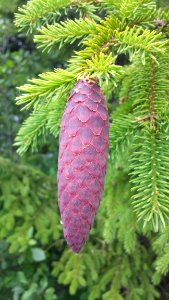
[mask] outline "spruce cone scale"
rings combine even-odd
[[[104,184],[104,179],[106,171],[108,152],[108,136],[109,126],[107,108],[104,98],[98,85],[84,80],[79,80],[68,100],[63,116],[61,124],[60,141],[58,167],[58,200],[64,232],[64,236],[68,244],[74,252],[79,252],[88,236],[91,227],[92,227],[95,215],[99,206]]]

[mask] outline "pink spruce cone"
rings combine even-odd
[[[58,199],[64,233],[64,236],[68,244],[74,252],[79,252],[88,236],[91,227],[92,227],[95,215],[98,209],[104,185],[104,180],[106,169],[108,154],[108,137],[109,127],[107,107],[99,86],[95,83],[83,80],[79,80],[74,89],[67,103],[63,116],[61,124],[60,141],[58,168]]]

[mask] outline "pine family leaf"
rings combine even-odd
[[[134,118],[132,115],[126,116],[127,115],[122,115],[115,119],[114,119],[110,126],[110,131],[109,135],[110,141],[110,148],[112,151],[116,151],[118,153],[120,150],[120,148],[122,152],[127,150],[126,149],[126,148],[135,130],[134,125]]]
[[[135,118],[133,114],[132,113],[132,105],[131,101],[126,100],[126,102],[122,103],[115,111],[114,110],[110,116],[110,118],[111,124],[110,122],[109,139],[110,144],[109,146],[112,154],[114,158],[120,156],[121,153],[126,153],[127,148],[133,135],[135,130],[136,130],[135,122]]]
[[[144,220],[144,224],[152,221],[154,229],[157,230],[164,226],[168,218],[168,211],[169,207],[168,198],[168,180],[169,176],[167,169],[168,162],[167,153],[168,144],[167,133],[166,120],[163,122],[164,111],[167,112],[168,100],[168,80],[167,76],[168,70],[168,65],[164,63],[168,54],[160,57],[158,55],[159,64],[157,64],[151,59],[146,57],[146,65],[142,65],[139,69],[139,74],[134,68],[131,78],[135,79],[135,85],[130,91],[127,80],[128,97],[133,102],[134,114],[136,117],[135,121],[140,126],[140,130],[136,134],[134,139],[130,165],[132,170],[132,177],[131,181],[133,185],[133,204],[138,217],[140,219]],[[151,74],[147,77],[145,74]],[[142,89],[138,89],[141,85]]]
[[[58,11],[59,9],[64,8],[71,4],[71,0],[55,0],[57,1],[49,0],[29,0],[26,5],[23,5],[20,9],[19,7],[19,12],[15,14],[15,24],[16,26],[21,28],[22,29],[30,26],[30,28],[40,25],[40,23],[38,23],[39,19],[45,18],[48,17],[53,18]]]
[[[65,101],[55,103],[52,99],[62,93],[66,98],[74,83],[85,78],[96,77],[105,90],[106,83],[108,83],[107,88],[111,87],[111,93],[106,93],[109,102],[112,95],[116,97],[120,96],[120,106],[111,114],[110,137],[110,144],[111,154],[115,154],[113,159],[118,165],[121,158],[121,166],[130,164],[131,174],[131,180],[133,187],[133,205],[138,218],[143,220],[145,224],[152,222],[156,231],[166,224],[169,215],[168,194],[168,159],[167,154],[169,125],[168,127],[169,114],[168,73],[169,69],[168,60],[168,41],[167,37],[168,21],[168,13],[157,9],[155,0],[125,0],[117,1],[111,0],[87,1],[82,3],[78,1],[30,0],[20,11],[16,19],[16,23],[20,28],[31,27],[37,27],[41,24],[52,24],[61,8],[67,8],[71,5],[77,19],[62,21],[58,24],[50,25],[41,28],[40,33],[35,38],[39,45],[48,49],[52,48],[57,43],[64,44],[73,42],[77,39],[81,39],[80,49],[70,60],[66,70],[58,70],[42,74],[36,79],[32,79],[30,83],[20,88],[22,95],[17,98],[17,103],[25,108],[33,108],[32,114],[23,126],[23,131],[17,141],[20,146],[20,151],[25,151],[31,144],[36,147],[39,136],[49,132],[57,136],[60,117],[63,111]],[[114,223],[110,221],[108,227],[113,224],[122,228],[112,233],[123,241],[123,246],[128,252],[132,250],[131,235],[125,240],[122,227],[117,216]],[[132,64],[124,68],[118,65],[118,59],[122,52],[129,58]],[[107,104],[111,112],[116,105],[111,102]],[[73,282],[70,291],[75,292],[77,283]],[[113,211],[114,216],[119,215],[122,209]],[[130,222],[132,213],[129,209]],[[54,118],[57,109],[57,119]],[[125,226],[130,229],[130,223]],[[109,12],[104,8],[110,8]],[[105,18],[101,17],[105,13]],[[125,154],[124,158],[121,154]]]
[[[168,42],[169,41],[165,40],[163,42],[162,33],[158,33],[155,31],[151,31],[147,29],[144,29],[144,30],[140,27],[133,26],[133,28],[131,28],[127,26],[124,31],[116,31],[114,34],[115,37],[120,45],[121,46],[117,49],[119,53],[126,52],[128,51],[131,60],[136,53],[140,53],[142,56],[142,60],[144,64],[145,60],[145,54],[146,52],[150,54],[153,58],[153,55],[160,52],[163,53],[165,52],[165,46]]]
[[[169,204],[168,195],[169,191],[168,187],[169,183],[169,176],[168,167],[169,161],[167,153],[168,153],[169,142],[160,130],[156,131],[152,129],[151,130],[148,126],[143,129],[137,137],[135,137],[133,152],[131,159],[130,166],[132,171],[131,174],[131,182],[133,185],[132,189],[134,193],[133,198],[133,206],[136,213],[139,219],[143,219],[145,226],[148,221],[152,221],[153,227],[157,231],[164,226],[169,217]]]
[[[70,286],[70,292],[73,296],[80,287],[85,287],[88,283],[87,279],[90,278],[91,282],[93,280],[98,272],[99,268],[103,265],[103,263],[97,264],[95,256],[96,257],[97,255],[97,260],[101,262],[103,258],[103,256],[98,249],[93,248],[93,246],[89,245],[89,249],[79,255],[74,254],[69,251],[69,250],[64,252],[59,261],[58,264],[55,264],[55,270],[59,273],[58,280],[59,283],[67,285],[68,283]]]
[[[65,99],[63,95],[60,91],[47,105],[41,105],[41,107],[36,110],[26,119],[18,133],[15,142],[15,144],[18,148],[17,153],[22,154],[28,150],[31,147],[32,150],[37,150],[38,140],[40,136],[45,136],[47,132],[49,132],[56,136],[59,132],[59,127],[61,119],[66,102],[66,97]]]
[[[166,275],[169,269],[169,244],[167,244],[164,249],[163,254],[157,259],[155,264],[156,266],[156,272],[155,276],[156,278],[157,274],[162,275]]]
[[[166,226],[166,227],[155,240],[153,244],[153,248],[158,255],[161,256],[161,252],[163,252],[163,251],[168,244],[169,242],[169,236],[168,234],[169,226]]]
[[[87,49],[91,49],[93,52],[100,49],[101,48],[105,50],[105,51],[109,49],[110,46],[114,44],[114,31],[118,29],[120,30],[122,26],[122,24],[116,16],[112,15],[108,16],[100,22],[101,23],[97,25],[97,35],[84,39],[83,44],[87,46]]]
[[[140,66],[138,64],[138,57],[136,60],[131,70],[132,74],[128,79],[127,88],[129,90],[128,97],[133,103],[134,114],[138,117],[138,123],[140,118],[140,123],[144,121],[144,118],[149,115],[163,114],[164,110],[166,112],[168,104],[168,78],[169,66],[166,62],[168,59],[168,51],[167,49],[165,55],[157,55],[158,64],[148,57],[146,55],[146,64]],[[141,85],[142,89],[137,88]],[[139,72],[136,71],[139,66]],[[132,85],[133,80],[136,82]],[[149,76],[146,75],[149,74]]]
[[[160,234],[154,242],[153,245],[153,247],[155,251],[157,257],[155,263],[155,267],[156,271],[153,277],[153,281],[156,285],[157,284],[160,282],[161,276],[163,276],[168,272],[169,268],[169,254],[168,256],[169,245],[168,226],[167,226],[164,231]]]
[[[62,96],[60,92],[55,99],[54,97],[54,99],[49,106],[48,113],[48,118],[46,126],[47,130],[56,137],[59,134],[60,126],[61,119],[65,108],[67,99],[66,99],[63,94]]]
[[[154,21],[156,17],[157,12],[156,7],[156,1],[152,1],[146,0],[142,1],[136,0],[127,1],[129,0],[116,1],[112,0],[101,0],[101,2],[104,8],[106,6],[108,10],[108,13],[111,14],[113,9],[113,14],[123,20],[123,22],[133,26],[134,24],[136,25],[140,25],[144,27],[148,26],[149,28],[151,24],[151,26],[154,27]]]
[[[31,32],[35,29],[40,28],[40,26],[48,24],[55,23],[58,18],[64,14],[67,14],[67,10],[70,11],[73,9],[75,14],[78,11],[80,17],[87,15],[88,17],[97,20],[101,18],[95,14],[97,6],[93,5],[91,1],[69,0],[29,0],[26,5],[23,5],[15,15],[15,25],[21,30],[27,28]]]
[[[1,239],[6,239],[6,244],[9,248],[9,252],[15,257],[16,253],[24,253],[28,251],[31,253],[31,248],[37,244],[37,242],[42,245],[44,240],[48,243],[55,239],[56,234],[58,240],[60,236],[60,229],[59,216],[57,213],[55,197],[56,199],[56,189],[55,180],[52,179],[36,169],[24,165],[16,164],[9,160],[0,158],[0,167],[1,195],[0,199],[2,210],[0,220],[0,235]]]
[[[101,51],[99,55],[93,55],[93,57],[89,60],[90,59],[86,59],[82,65],[87,75],[91,77],[89,78],[99,78],[101,83],[103,77],[104,81],[106,78],[107,85],[110,78],[112,79],[111,82],[115,85],[113,86],[117,86],[117,83],[123,72],[122,67],[115,64],[116,58],[115,56],[113,59],[112,54],[106,55],[102,52]]]
[[[43,110],[39,110],[36,112],[31,114],[24,122],[22,126],[19,131],[15,140],[15,146],[19,147],[18,148],[17,151],[20,155],[27,151],[30,146],[31,146],[32,150],[37,150],[37,140],[40,134],[41,135],[45,135],[46,133],[46,125],[48,117],[47,110],[45,109]]]
[[[104,8],[106,5],[106,9],[107,8],[112,10],[113,9],[118,9],[121,3],[121,1],[119,0],[115,1],[117,0],[100,0],[100,1]]]
[[[132,1],[126,0],[122,0],[120,4],[118,14],[121,19],[129,20],[129,23],[133,24],[136,22],[137,24],[142,21],[143,21],[146,16],[148,13],[149,12],[150,17],[151,15],[151,14],[156,7],[156,1],[154,0],[142,0],[144,1],[136,0],[130,0]],[[141,19],[142,18],[144,19]]]
[[[22,95],[17,97],[16,100],[17,105],[26,105],[21,109],[27,109],[35,105],[37,106],[40,103],[44,101],[46,102],[52,98],[58,91],[58,90],[62,89],[62,93],[66,93],[65,94],[66,97],[67,90],[75,79],[75,74],[62,69],[57,69],[53,72],[49,72],[41,74],[40,74],[38,79],[34,79],[30,80],[30,84],[26,84],[18,89],[24,93]]]
[[[39,30],[40,34],[41,35],[35,35],[35,42],[37,42],[38,43],[40,48],[43,47],[46,49],[51,49],[55,43],[60,43],[60,46],[64,45],[62,44],[72,43],[77,39],[90,34],[92,33],[96,33],[96,23],[92,20],[79,18],[81,19],[69,20],[68,20],[64,22],[57,23],[53,25],[48,25],[47,27],[43,27]]]

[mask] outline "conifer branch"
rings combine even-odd
[[[139,53],[142,55],[142,60],[144,64],[145,62],[145,53],[149,53],[153,58],[155,54],[160,52],[163,53],[165,52],[165,45],[169,43],[168,42],[167,40],[162,40],[162,33],[157,34],[156,31],[151,31],[147,29],[146,28],[143,32],[143,29],[139,27],[135,28],[137,27],[130,28],[127,26],[125,30],[121,32],[117,31],[114,34],[117,41],[120,45],[121,46],[117,49],[119,53],[128,51],[132,61],[132,59],[134,54]]]
[[[141,66],[139,61],[139,73],[138,70],[137,58],[135,63],[126,70],[126,75],[121,92],[123,97],[127,97],[126,103],[132,103],[131,116],[133,117],[131,129],[122,131],[120,123],[117,129],[119,130],[118,137],[126,134],[130,134],[133,125],[132,136],[135,140],[130,140],[130,144],[134,144],[131,153],[130,168],[132,169],[131,176],[132,189],[134,193],[133,198],[133,204],[136,213],[139,219],[143,219],[145,225],[151,220],[156,231],[164,226],[168,219],[169,206],[168,195],[168,177],[169,179],[167,150],[169,143],[167,138],[168,128],[166,125],[168,121],[166,116],[168,104],[168,65],[165,63],[168,56],[168,51],[165,55],[157,56],[159,64],[149,57],[146,56],[146,64]],[[121,121],[122,126],[126,124],[126,118],[128,118],[127,110]],[[121,119],[117,109],[117,114],[113,114],[115,122]],[[125,140],[121,139],[122,145],[125,148]],[[113,122],[110,128],[110,134],[113,128]],[[112,142],[116,139],[113,135]]]
[[[69,68],[66,70],[61,69],[57,69],[53,72],[49,72],[39,75],[40,78],[30,80],[30,83],[20,87],[18,89],[24,93],[17,97],[16,100],[17,105],[24,105],[21,110],[27,109],[33,106],[36,110],[37,105],[42,102],[47,102],[51,100],[61,88],[65,95],[67,95],[71,84],[72,86],[73,82],[82,76],[90,76],[94,78],[99,76],[100,80],[105,79],[111,78],[114,84],[115,85],[122,72],[121,66],[115,65],[115,59],[117,58],[112,58],[111,54],[107,56],[102,53],[101,52],[99,56],[91,57],[91,60],[87,60],[77,57],[71,59]]]
[[[83,3],[79,0],[29,0],[26,5],[23,5],[20,9],[19,7],[18,13],[15,14],[15,25],[21,30],[25,28],[28,28],[31,33],[34,29],[38,28],[42,25],[56,22],[57,17],[61,15],[60,11],[65,12],[69,7],[69,9],[78,7],[79,13],[80,11],[80,16],[87,16],[97,20],[100,18],[94,14],[96,9],[96,8],[92,3],[91,1],[83,1]]]
[[[111,0],[100,0],[103,6],[106,6],[108,10],[108,13],[113,10],[114,14],[118,17],[123,21],[127,19],[127,23],[133,25],[131,24],[143,25],[150,23],[149,24],[153,21],[156,14],[156,1],[138,0],[131,0],[129,3],[128,0],[117,1]]]
[[[159,280],[157,280],[158,276],[160,279],[162,275],[166,275],[169,269],[169,244],[167,244],[163,250],[160,257],[158,257],[155,263],[156,271],[156,273],[154,275],[154,281],[156,284],[159,283]]]
[[[107,8],[108,10],[110,9],[113,10],[111,9],[115,10],[118,9],[121,3],[121,1],[119,0],[115,1],[117,0],[99,0],[99,1],[102,5],[102,6]]]
[[[123,24],[118,22],[120,21],[115,17],[110,16],[105,19],[102,23],[97,26],[98,35],[92,38],[90,37],[81,42],[88,47],[80,52],[84,55],[86,52],[86,57],[93,51],[99,51],[102,47],[106,53],[110,47],[118,47],[118,53],[126,52],[130,53],[129,54],[132,61],[134,55],[138,53],[142,54],[142,60],[145,64],[145,56],[148,52],[155,60],[155,55],[159,53],[165,53],[165,47],[168,43],[168,40],[163,38],[162,33],[158,33],[158,35],[156,31],[151,31],[145,28],[144,32],[142,27],[134,26],[131,28],[128,26],[125,27],[125,30],[122,30]]]
[[[65,107],[66,99],[62,91],[61,91],[49,102],[51,103],[46,104],[42,103],[38,109],[33,112],[32,113],[24,122],[22,126],[19,131],[15,141],[15,146],[17,146],[18,147],[17,152],[21,155],[25,152],[31,147],[33,151],[37,150],[38,140],[40,136],[44,136],[48,133],[51,133],[56,136],[59,132],[59,127],[64,108]]]
[[[129,20],[129,23],[133,22],[133,23],[137,22],[141,23],[148,14],[149,11],[149,15],[151,18],[151,13],[153,12],[156,7],[156,1],[154,0],[151,1],[147,0],[131,0],[129,3],[128,0],[122,0],[120,5],[119,8],[118,14],[122,19]]]
[[[53,100],[49,106],[48,113],[48,118],[46,126],[46,128],[48,131],[49,132],[55,136],[55,137],[58,136],[59,132],[61,119],[63,114],[66,103],[67,100],[65,96],[67,96],[62,92],[61,92],[57,94],[57,95]]]
[[[134,193],[133,198],[133,205],[138,218],[144,220],[144,225],[151,220],[153,224],[154,229],[157,231],[164,226],[168,218],[169,209],[168,192],[168,187],[169,173],[165,166],[169,165],[169,161],[167,153],[169,145],[168,141],[164,138],[161,132],[154,132],[156,131],[147,127],[135,138],[133,153],[130,164],[132,171],[131,173],[132,177],[131,181],[133,185],[132,189]]]
[[[35,40],[39,45],[40,43],[39,48],[45,47],[43,48],[48,49],[50,49],[55,43],[59,43],[60,47],[64,44],[68,43],[72,44],[75,40],[92,33],[96,33],[96,23],[92,20],[79,18],[81,19],[69,20],[59,23],[60,24],[48,25],[47,27],[43,27],[39,30],[40,34],[41,35],[35,35]]]
[[[123,91],[122,97],[127,96],[133,103],[133,107],[135,116],[141,119],[141,118],[149,120],[151,113],[156,115],[157,116],[162,114],[167,111],[168,101],[168,78],[169,66],[165,63],[168,59],[168,51],[166,47],[166,53],[162,55],[157,55],[158,65],[154,60],[147,56],[145,57],[146,65],[140,65],[140,57],[135,58],[135,62],[129,69],[127,72],[131,72],[126,74],[128,74],[123,82],[122,92]],[[153,92],[153,98],[154,106],[153,113],[150,110],[150,101],[152,101],[152,90]],[[138,89],[141,85],[142,89]],[[133,81],[136,83],[133,85]],[[139,67],[139,72],[137,71]],[[127,91],[124,89],[127,88]],[[127,95],[124,94],[127,93]]]
[[[134,120],[134,118],[132,115],[126,116],[127,115],[122,115],[115,119],[110,126],[110,131],[109,135],[110,141],[110,149],[113,156],[118,156],[122,153],[125,153],[127,149],[126,149],[131,142],[131,139],[134,134],[134,132],[136,129],[133,124]]]
[[[120,31],[122,27],[122,25],[118,18],[116,16],[112,15],[107,17],[97,25],[97,35],[84,39],[81,43],[88,47],[86,48],[88,49],[92,49],[89,51],[97,51],[102,48],[105,52],[108,51],[110,46],[113,45],[114,45],[114,34],[115,30],[119,30]]]
[[[135,118],[132,114],[132,102],[127,100],[123,103],[121,104],[111,113],[110,118],[109,139],[109,144],[111,156],[115,162],[117,158],[122,158],[123,154],[126,153],[131,142],[131,140],[135,130],[135,126],[134,120],[135,122]]]
[[[124,101],[110,116],[110,147],[114,160],[124,153],[129,156],[129,167],[131,171],[131,179],[132,189],[134,193],[132,203],[138,219],[144,220],[144,225],[152,221],[155,231],[165,226],[169,216],[168,186],[169,180],[168,168],[169,162],[167,154],[169,145],[168,132],[169,109],[168,104],[169,97],[168,90],[168,78],[169,68],[167,63],[168,59],[167,18],[167,13],[157,10],[154,0],[123,0],[119,1],[109,0],[85,1],[82,5],[81,1],[69,0],[57,1],[53,8],[54,0],[30,0],[27,5],[22,8],[16,19],[16,24],[23,28],[31,24],[30,28],[39,24],[44,19],[47,25],[51,23],[50,15],[58,12],[61,6],[65,7],[71,5],[76,8],[81,18],[73,20],[68,20],[41,28],[40,33],[34,38],[41,48],[50,49],[58,42],[61,46],[65,43],[72,43],[77,39],[81,39],[81,49],[70,60],[66,70],[59,69],[54,71],[41,74],[38,79],[33,79],[27,84],[21,87],[20,91],[24,93],[17,98],[17,104],[27,108],[33,107],[33,112],[23,125],[16,140],[20,153],[24,152],[31,146],[36,148],[39,135],[49,132],[57,136],[59,123],[66,99],[73,84],[80,78],[98,78],[101,86],[105,88],[105,84],[121,90],[117,92]],[[125,53],[133,64],[124,68],[116,64],[117,54]],[[103,20],[99,17],[100,9],[105,4],[114,12],[108,15]],[[157,22],[159,17],[165,16],[165,24],[160,27]],[[89,15],[80,15],[81,6],[88,11]],[[60,94],[63,101],[54,101],[54,97],[58,98]],[[125,249],[131,249],[127,245],[127,239]],[[105,93],[110,97],[111,93]],[[129,234],[129,245],[131,238]],[[97,4],[95,9],[93,4]]]
[[[49,72],[39,75],[40,78],[30,80],[30,83],[20,87],[19,90],[23,92],[22,96],[17,97],[16,100],[17,105],[26,105],[21,109],[27,109],[34,105],[36,102],[36,106],[43,100],[45,99],[45,101],[52,99],[52,98],[61,87],[62,89],[63,87],[65,94],[69,86],[67,85],[72,84],[72,83],[75,79],[75,74],[62,69],[57,69],[53,72]]]
[[[163,232],[162,231],[153,244],[153,247],[155,251],[157,258],[155,262],[155,269],[156,271],[153,276],[153,282],[154,284],[158,284],[160,282],[161,276],[165,275],[168,272],[169,268],[169,251],[168,253],[169,247],[169,239],[168,232],[169,228],[167,225]]]
[[[93,56],[89,59],[90,58],[86,59],[81,58],[81,60],[77,62],[78,55],[82,53],[81,52],[77,53],[77,58],[76,56],[70,60],[71,64],[77,64],[78,71],[79,77],[83,76],[83,74],[85,74],[90,77],[93,78],[99,78],[100,80],[101,85],[102,83],[102,79],[106,80],[108,84],[108,78],[116,87],[116,83],[120,77],[123,72],[122,67],[115,64],[116,58],[117,57],[112,57],[112,54],[106,55],[102,52],[96,55],[91,55]]]
[[[37,140],[40,135],[46,136],[46,128],[45,128],[48,118],[48,113],[46,109],[43,109],[31,114],[24,122],[17,135],[15,142],[15,146],[17,146],[17,151],[20,155],[27,151],[30,146],[31,146],[32,150],[37,150]]]
[[[19,7],[19,12],[15,14],[15,25],[20,28],[22,29],[26,27],[30,27],[30,29],[39,25],[38,23],[39,19],[47,17],[53,18],[58,11],[59,9],[64,8],[70,5],[71,4],[71,0],[55,0],[57,1],[49,0],[29,0],[26,5],[23,5],[20,9]]]

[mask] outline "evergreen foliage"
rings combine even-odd
[[[55,183],[51,179],[35,169],[21,165],[19,166],[6,159],[0,158],[0,201],[1,205],[0,220],[1,226],[0,233],[1,245],[0,249],[1,265],[1,278],[0,289],[5,299],[30,299],[40,299],[40,293],[47,300],[52,299],[56,299],[54,289],[49,282],[49,273],[44,262],[46,260],[47,252],[44,247],[45,245],[53,240],[57,240],[60,234],[61,228],[55,198]],[[36,268],[35,262],[42,264],[41,269]]]
[[[40,30],[41,35],[39,35],[35,36],[35,41],[40,44],[40,47],[46,46],[46,49],[52,47],[54,43],[60,43],[60,47],[63,44],[69,43],[73,43],[75,40],[87,35],[95,31],[96,33],[96,24],[93,20],[80,18],[81,19],[69,20],[68,20],[64,22],[57,23],[54,25],[49,25],[46,27],[42,27]]]
[[[38,27],[43,23],[47,24],[49,20],[49,22],[53,22],[61,15],[61,11],[63,14],[63,10],[70,9],[74,6],[75,10],[77,5],[80,9],[80,14],[83,15],[87,14],[91,17],[95,17],[93,13],[95,9],[94,5],[90,4],[90,1],[83,1],[83,4],[81,1],[71,0],[61,0],[63,1],[55,0],[57,1],[50,0],[44,1],[46,0],[30,0],[32,1],[28,1],[27,5],[23,5],[23,7],[19,8],[19,12],[17,13],[16,14],[16,19],[15,24],[22,29],[23,28],[25,28],[30,27],[30,31],[37,28]]]
[[[127,173],[127,165],[125,161],[114,168],[110,162],[109,164],[103,198],[95,226],[82,253],[77,255],[68,250],[64,241],[56,201],[56,186],[55,181],[41,172],[27,166],[15,164],[9,160],[0,158],[0,202],[1,206],[0,219],[0,235],[1,239],[0,246],[1,269],[3,273],[0,284],[1,292],[6,300],[13,298],[27,300],[41,299],[48,300],[61,299],[59,300],[70,299],[84,299],[128,299],[132,300],[155,299],[159,294],[151,279],[156,283],[160,280],[162,275],[168,271],[169,265],[164,262],[167,257],[168,238],[167,229],[155,238],[153,233],[144,232],[138,227],[135,214],[129,204],[130,200],[130,186]]]
[[[55,15],[44,9],[44,15],[39,17],[40,10],[37,9],[37,14],[34,22],[27,21],[23,27],[34,29],[42,24],[46,30],[59,26],[64,27],[66,14],[73,16],[75,22],[88,20],[97,26],[97,35],[94,29],[85,35],[77,48],[76,37],[71,36],[76,52],[68,65],[66,71],[59,69],[31,82],[23,92],[25,98],[19,97],[22,109],[28,104],[30,108],[19,115],[19,120],[30,112],[30,117],[25,121],[16,141],[22,153],[31,147],[35,149],[42,144],[41,137],[46,137],[53,146],[56,152],[58,139],[49,137],[51,133],[58,137],[59,123],[67,97],[78,77],[85,75],[98,76],[107,100],[110,114],[110,154],[104,194],[94,227],[82,253],[75,255],[68,250],[63,239],[56,199],[56,181],[31,167],[13,163],[0,157],[0,237],[0,293],[4,300],[56,300],[112,299],[143,300],[153,300],[159,298],[168,300],[169,296],[167,289],[168,284],[169,258],[168,252],[169,244],[168,225],[158,233],[152,232],[152,224],[156,229],[163,227],[163,222],[167,223],[168,170],[168,49],[163,42],[168,38],[168,11],[157,10],[154,1],[129,1],[101,0],[97,1],[76,2],[71,9],[67,5],[66,12],[62,8]],[[40,52],[32,53],[21,50],[12,53],[8,52],[0,54],[2,62],[1,69],[2,77],[0,81],[2,93],[1,110],[1,154],[8,146],[8,128],[5,124],[11,124],[13,115],[18,117],[17,106],[9,116],[8,108],[15,94],[13,87],[21,84],[34,73],[45,71],[49,65],[49,55],[40,59]],[[112,34],[124,32],[135,25],[134,34],[141,27],[140,35],[134,36],[138,39],[147,29],[150,38],[152,30],[162,34],[154,41],[159,43],[156,49],[149,39],[150,52],[130,39],[130,45],[111,41]],[[128,48],[123,50],[130,58],[130,64],[123,67],[117,65],[120,46]],[[45,173],[56,174],[55,160],[48,151]],[[6,43],[5,31],[9,34],[10,26],[6,23],[7,30],[0,33],[0,40],[3,47]],[[7,0],[1,5],[5,12],[9,6],[13,10],[12,2]],[[60,51],[62,56],[69,50],[65,46],[66,42],[65,37]],[[54,39],[48,49],[55,49],[61,42]],[[43,155],[36,156],[40,166],[44,169]],[[28,154],[27,159],[34,163],[35,154]],[[27,16],[25,5],[23,17],[19,12],[21,21]],[[142,221],[136,222],[143,212]],[[43,39],[43,34],[39,31],[38,37]],[[145,207],[146,196],[150,199]],[[16,123],[12,132],[20,125]],[[133,207],[130,205],[133,196]],[[25,163],[25,157],[20,159]],[[30,3],[40,2],[34,0]],[[143,198],[140,193],[145,193]],[[44,44],[37,41],[39,45]],[[55,22],[60,19],[60,23]],[[144,190],[139,190],[142,186]]]
[[[95,4],[95,17],[91,18],[87,13],[79,18],[65,20],[58,23],[52,22],[49,14],[55,13],[62,7],[73,7],[80,12],[81,8],[81,1],[31,0],[19,10],[19,14],[16,14],[16,24],[21,30],[30,24],[34,24],[40,34],[34,36],[38,46],[47,49],[54,49],[56,45],[63,46],[68,43],[73,43],[76,39],[80,39],[80,50],[76,50],[74,56],[70,59],[66,70],[59,69],[39,75],[39,79],[33,79],[27,84],[19,88],[22,93],[17,99],[17,104],[22,105],[22,109],[32,108],[32,114],[23,125],[17,136],[16,143],[19,147],[18,151],[22,153],[31,146],[34,150],[37,146],[37,137],[44,134],[48,131],[56,134],[58,126],[58,121],[61,117],[65,100],[77,79],[83,77],[98,78],[101,86],[106,91],[105,84],[112,84],[112,88],[117,95],[125,100],[111,113],[110,136],[110,154],[115,163],[119,155],[128,155],[129,159],[128,171],[132,185],[132,198],[133,208],[136,213],[138,220],[142,220],[144,224],[150,223],[156,231],[165,226],[168,221],[169,214],[168,183],[168,140],[167,136],[168,128],[168,73],[169,69],[168,60],[169,54],[167,33],[165,29],[169,21],[167,12],[157,8],[155,1],[146,0],[98,1],[87,1],[83,4],[89,9]],[[124,67],[115,64],[118,53],[124,53],[129,56],[130,64]],[[56,124],[51,128],[50,116],[56,109]],[[42,19],[45,20],[45,25],[39,29],[39,25]],[[157,24],[162,17],[162,25]],[[106,15],[102,17],[103,7]],[[108,102],[112,99],[107,97]]]

